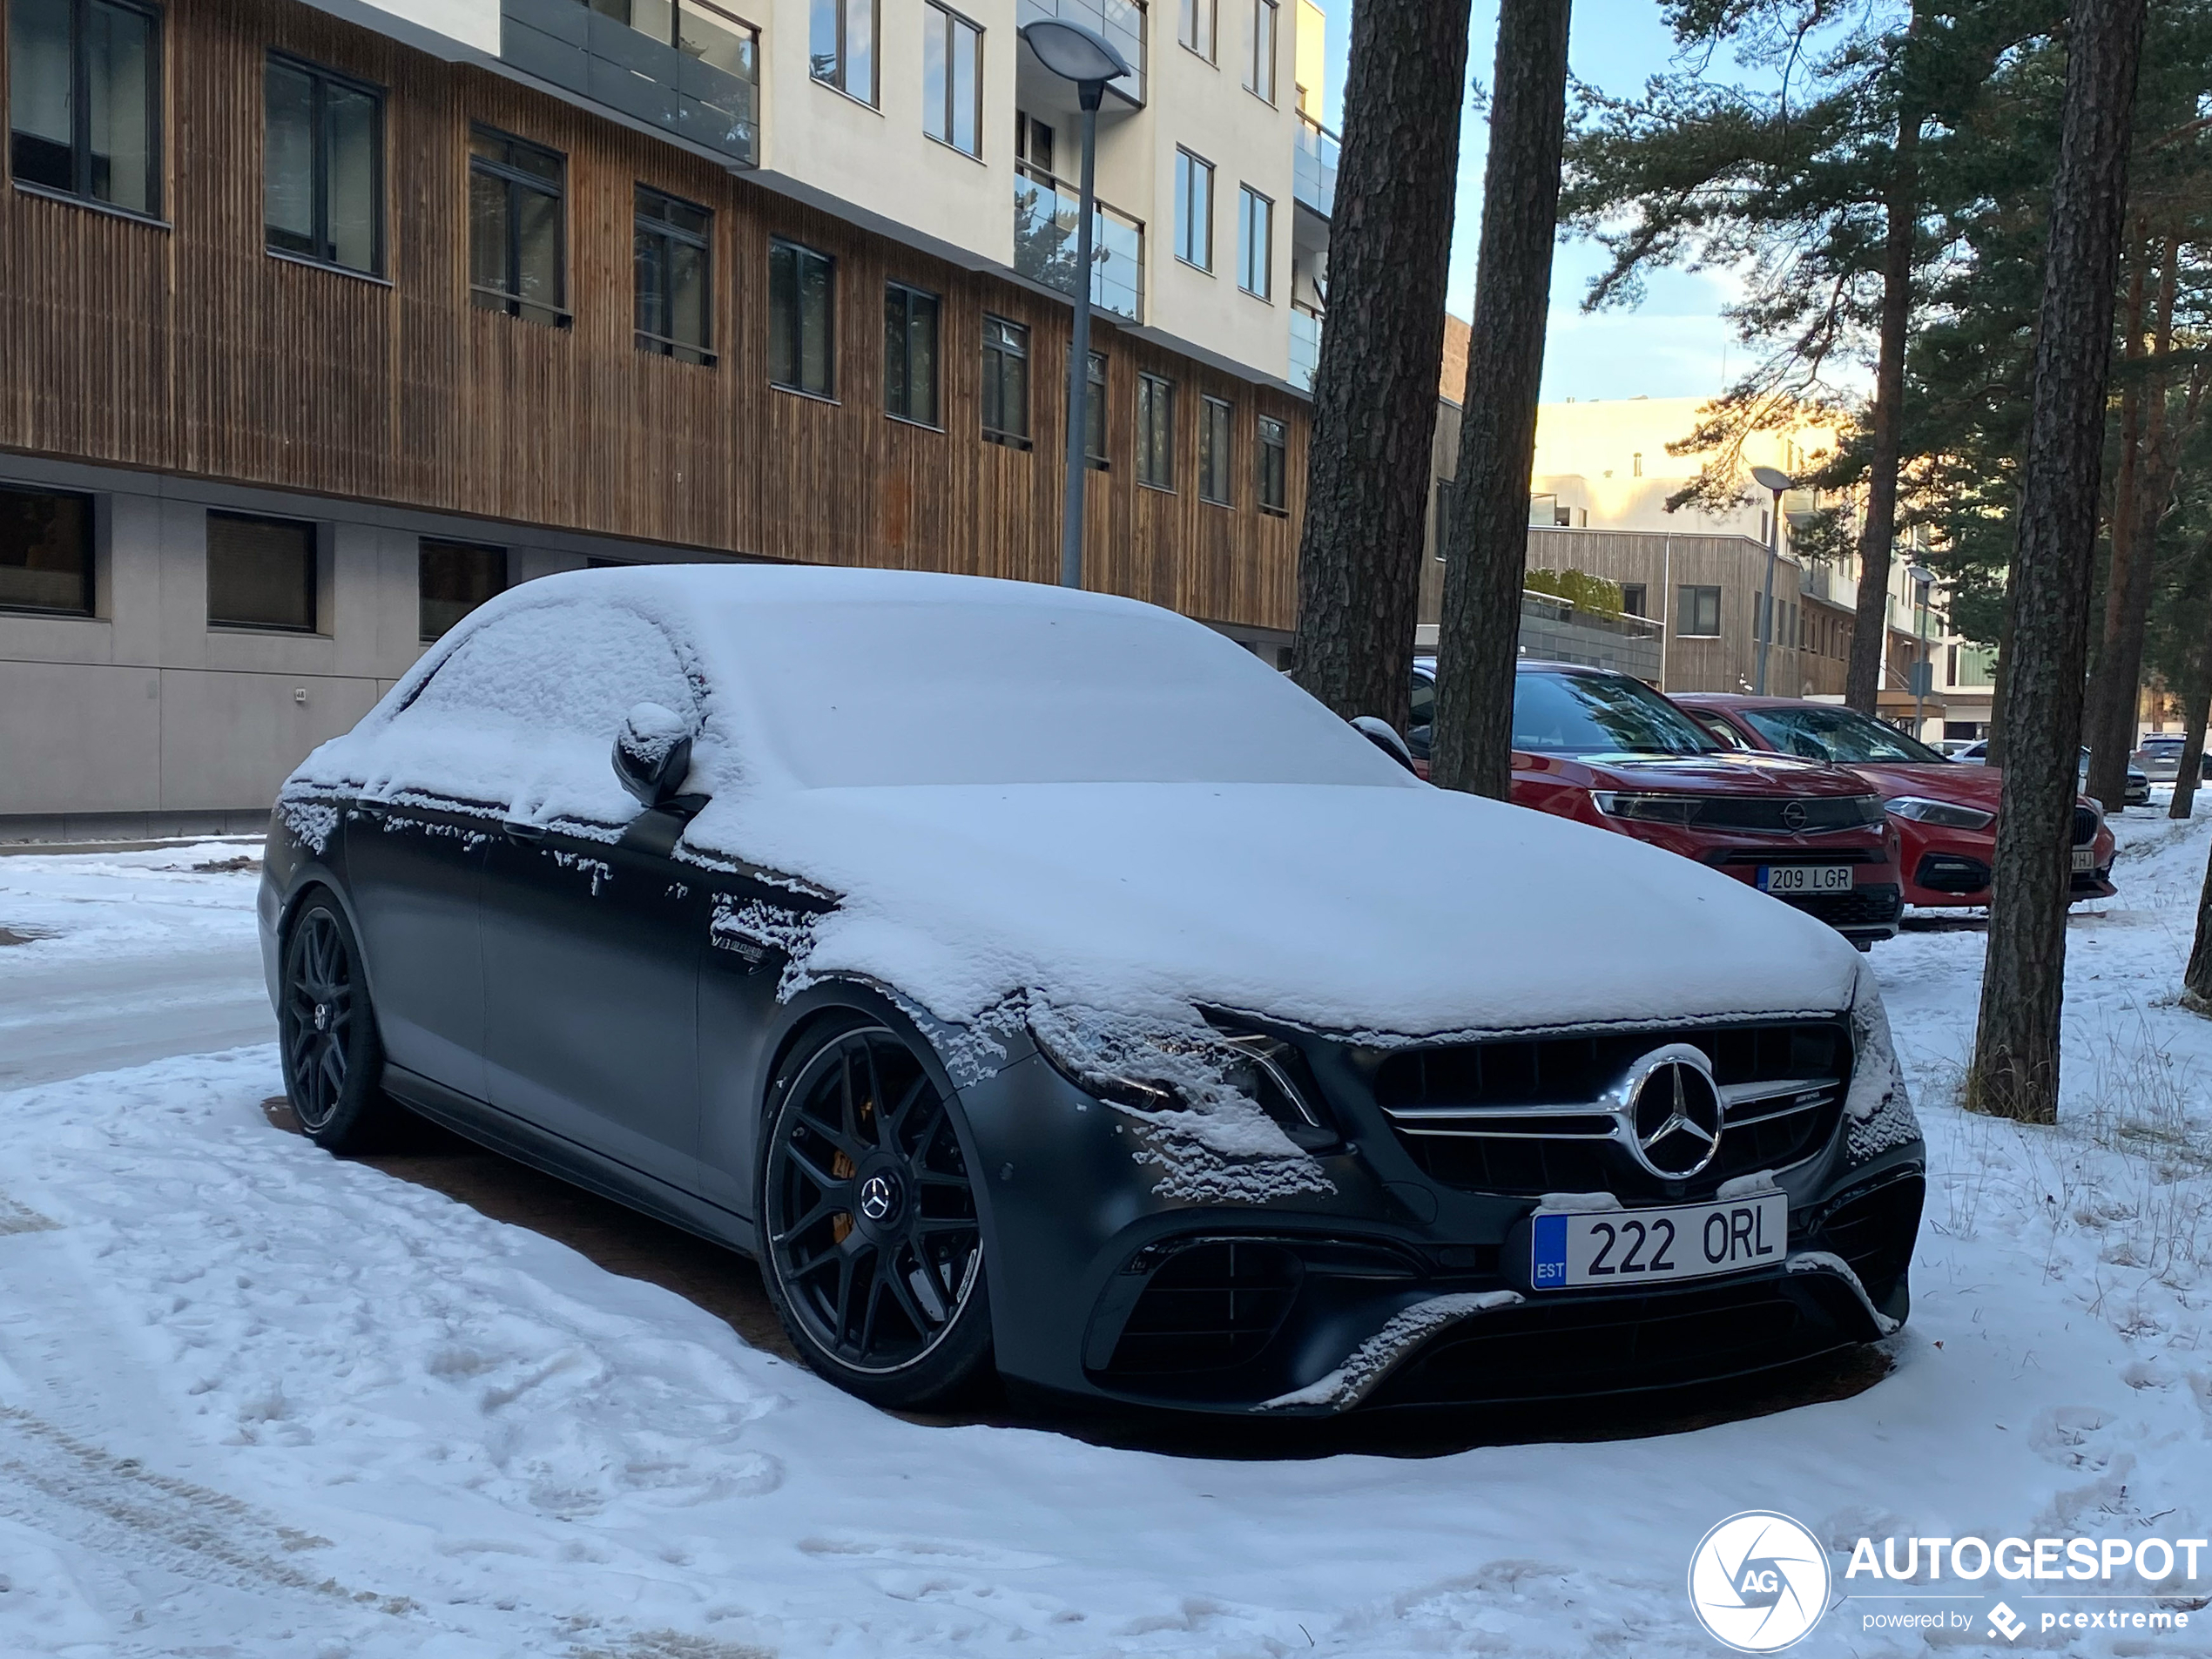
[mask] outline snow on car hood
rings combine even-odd
[[[860,973],[894,986],[945,1020],[966,1023],[1014,994],[1183,1022],[1194,1006],[1231,1008],[1336,1032],[1408,1035],[1839,1010],[1851,1005],[1857,954],[1828,927],[1729,877],[1620,835],[1453,792],[1315,786],[1156,784],[838,789],[806,792],[703,814],[690,839],[806,878],[840,895],[837,908],[812,928],[806,974]]]
[[[613,777],[610,745],[628,709],[648,701],[696,728],[687,791],[709,799],[686,831],[678,855],[755,867],[834,898],[826,916],[725,915],[782,946],[797,975],[866,974],[952,1022],[969,1022],[1020,996],[1190,1025],[1213,1005],[1331,1030],[1407,1034],[1833,1010],[1850,1006],[1856,954],[1828,928],[1722,874],[1615,834],[1424,786],[1254,655],[1190,619],[1129,600],[1024,583],[910,573],[758,566],[662,566],[569,573],[535,580],[487,603],[438,644],[351,732],[317,749],[287,783],[278,810],[320,852],[349,797],[439,802],[611,841],[637,809]]]

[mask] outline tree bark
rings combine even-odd
[[[1430,482],[1461,110],[1466,98],[1469,0],[1365,0],[1353,11],[1329,259],[1328,306],[1315,383],[1305,515],[1301,536],[1294,676],[1299,685],[1345,718],[1376,714],[1403,732],[1409,714],[1410,676]]]
[[[1916,7],[1899,70],[1899,112],[1885,206],[1886,221],[1875,395],[1872,411],[1865,524],[1861,531],[1856,610],[1844,696],[1846,705],[1871,716],[1876,714],[1886,652],[1888,584],[1894,537],[1902,439],[1905,364],[1912,307],[1912,283],[1918,210],[1918,148],[1923,110],[1914,90],[1911,42],[1919,29]]]
[[[1979,1109],[2027,1121],[2056,1121],[2071,822],[2076,795],[2077,758],[2121,222],[2147,0],[2076,0],[2071,16],[2060,158],[2053,194],[2010,587],[2015,610],[2006,693],[2007,748],[1996,843],[1994,890],[1968,1103]]]
[[[2206,878],[2202,893],[2192,950],[2185,969],[2183,985],[2179,1000],[2182,1006],[2201,1015],[2212,1016],[2212,860],[2209,860]]]
[[[2183,691],[2185,733],[2168,817],[2185,820],[2192,815],[2194,797],[2200,779],[2209,715],[2212,715],[2212,628],[2209,628],[2193,651],[2188,683]]]
[[[1440,786],[1505,799],[1510,787],[1512,724],[1521,590],[1527,556],[1528,499],[1557,219],[1565,120],[1570,0],[1501,0],[1475,297],[1442,606],[1431,779]]]

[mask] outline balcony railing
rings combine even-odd
[[[1318,314],[1296,304],[1290,310],[1289,381],[1291,385],[1311,392],[1318,367],[1322,320]]]
[[[1301,111],[1298,114],[1293,180],[1295,199],[1325,218],[1332,215],[1339,155],[1339,137]]]
[[[1081,196],[1075,187],[1025,164],[1018,168],[1015,179],[1015,269],[1022,275],[1072,297],[1076,292],[1076,259]],[[1143,227],[1141,222],[1094,199],[1093,253],[1090,284],[1092,305],[1134,321],[1141,320],[1143,295]]]
[[[519,71],[719,152],[748,167],[759,163],[759,69],[757,30],[704,0],[502,0],[502,61]]]
[[[1056,17],[1092,29],[1113,44],[1135,71],[1131,76],[1108,84],[1108,90],[1142,107],[1146,99],[1148,13],[1143,0],[1019,0],[1017,24],[1022,25],[1039,19]]]

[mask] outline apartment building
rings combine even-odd
[[[1308,419],[1291,318],[1325,267],[1332,152],[1299,99],[1319,79],[1319,13],[1251,0],[0,0],[9,155],[0,225],[0,836],[250,824],[307,748],[351,725],[438,634],[504,585],[603,560],[767,559],[1056,578],[1075,231],[1076,104],[1019,41],[1022,22],[1062,14],[1114,38],[1137,72],[1109,91],[1099,122],[1085,571],[1090,585],[1170,605],[1262,648],[1288,639]]]

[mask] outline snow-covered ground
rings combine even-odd
[[[1901,1588],[1840,1576],[1854,1537],[2212,1533],[2212,1025],[2172,1007],[2212,833],[2211,805],[2186,826],[2138,813],[2121,819],[2121,896],[2072,924],[2066,1123],[2049,1131],[1966,1117],[1951,1103],[1974,1015],[1983,935],[1958,927],[1914,932],[1874,954],[1927,1130],[1934,1169],[1912,1325],[1890,1341],[1894,1372],[1858,1396],[1657,1438],[1484,1447],[1442,1456],[1217,1460],[1094,1446],[1041,1428],[921,1426],[871,1412],[669,1291],[611,1275],[549,1240],[271,1129],[258,1103],[279,1087],[266,1045],[143,1061],[162,1046],[218,1049],[266,1028],[252,941],[251,874],[195,869],[240,849],[0,860],[0,927],[48,935],[0,948],[0,1089],[106,1045],[108,1069],[0,1093],[0,1655],[732,1659],[749,1655],[1710,1655],[1683,1591],[1692,1546],[1726,1514],[1779,1509],[1835,1542],[1839,1605],[1798,1652],[1878,1656],[1985,1642],[1979,1616],[2001,1590],[2033,1624],[2054,1584],[1944,1584],[1959,1602],[1872,1602]],[[2187,1633],[2024,1635],[2023,1649],[2094,1653],[2212,1653],[2212,1608]],[[1870,1608],[1967,1609],[1975,1628],[1949,1635],[1869,1631]],[[85,987],[105,964],[116,991],[105,1027]]]

